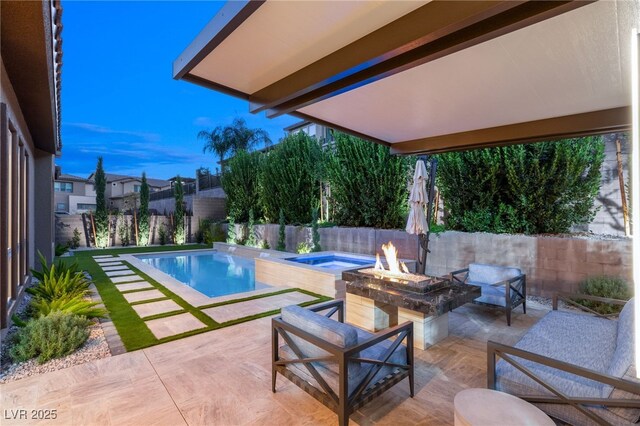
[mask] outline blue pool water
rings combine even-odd
[[[142,261],[171,276],[181,282],[210,297],[246,292],[268,287],[268,286],[255,282],[255,271],[254,260],[215,252],[200,252],[187,254],[178,253],[145,255],[135,256]]]
[[[342,269],[355,268],[367,265],[373,265],[376,261],[361,258],[341,256],[341,255],[333,255],[309,256],[302,256],[291,258],[287,258],[286,260],[333,270]]]

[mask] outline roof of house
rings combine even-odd
[[[107,173],[105,174],[107,182],[113,182],[124,181],[122,182],[131,181],[141,181],[141,177],[115,174]],[[147,182],[150,187],[164,187],[172,185],[169,180],[157,179],[151,178],[147,178]]]
[[[86,178],[68,174],[61,174],[54,180],[59,181],[66,181],[85,182],[92,182],[92,181]]]
[[[141,177],[109,173],[105,173],[105,178],[108,183],[115,182],[137,181],[141,182]],[[170,186],[171,182],[168,180],[149,178],[147,178],[147,182],[150,187],[154,187],[159,188]],[[96,172],[94,172],[89,175],[88,180],[92,181]]]

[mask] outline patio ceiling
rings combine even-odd
[[[436,1],[357,2],[297,2],[263,1],[228,2],[174,63],[174,77],[248,100],[252,112],[266,111],[270,117],[288,113],[390,146],[395,153],[437,152],[625,130],[630,129],[631,79],[631,33],[638,20],[638,1]]]

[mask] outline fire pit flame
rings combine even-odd
[[[400,262],[398,259],[398,255],[396,247],[390,242],[382,245],[382,250],[384,253],[387,264],[390,269],[386,270],[385,269],[382,263],[378,254],[376,254],[376,261],[374,269],[378,271],[382,271],[387,272],[393,275],[401,276],[404,274],[410,274],[408,269],[404,262]]]

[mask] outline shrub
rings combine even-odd
[[[631,297],[631,292],[627,283],[621,278],[601,276],[599,277],[590,277],[581,285],[580,289],[581,293],[593,296],[623,300],[629,300]],[[612,314],[620,312],[623,306],[617,305],[613,305],[601,302],[591,301],[582,299],[577,302],[601,314]]]
[[[106,188],[106,177],[103,166],[103,161],[102,157],[98,157],[97,165],[94,177],[96,194],[96,207],[94,224],[95,228],[95,243],[98,248],[106,248],[109,244],[109,215],[107,209],[105,194]]]
[[[184,218],[185,214],[184,209],[184,192],[182,182],[180,177],[178,174],[174,187],[175,204],[174,225],[174,238],[175,244],[179,245],[183,245],[186,241],[186,236],[184,222]]]
[[[76,262],[70,263],[65,262],[61,259],[59,259],[50,266],[45,258],[39,250],[38,254],[40,265],[40,271],[34,270],[36,269],[31,269],[31,272],[34,278],[36,278],[41,282],[43,281],[45,276],[49,276],[54,269],[54,273],[57,277],[62,276],[69,272],[73,275],[81,272],[77,263]]]
[[[221,177],[221,183],[226,195],[226,203],[228,210],[238,221],[243,222],[249,220],[249,211],[256,208],[257,202],[259,198],[259,175],[262,162],[262,154],[258,152],[249,153],[245,151],[240,151],[228,161],[224,168],[224,172]],[[262,217],[262,211],[254,211],[258,217]]]
[[[50,301],[67,297],[84,296],[88,293],[89,282],[82,272],[72,273],[70,269],[64,274],[57,275],[54,264],[52,265],[48,275],[44,275],[43,280],[36,285],[25,290],[34,296],[41,299]]]
[[[167,244],[168,240],[168,234],[164,224],[161,224],[159,228],[158,227],[158,232],[159,244],[163,246]]]
[[[311,208],[318,208],[321,171],[322,152],[317,140],[302,132],[286,136],[272,151],[267,153],[262,165],[260,173],[259,198],[265,216],[268,221],[274,221],[278,216],[281,208],[290,223],[309,223],[311,219]]]
[[[73,232],[73,236],[71,240],[67,243],[68,247],[72,249],[76,249],[79,247],[81,239],[81,235],[77,227],[75,227]]]
[[[95,307],[100,303],[87,300],[82,294],[74,297],[64,297],[54,300],[36,299],[31,302],[31,309],[35,317],[36,316],[46,316],[54,312],[61,312],[69,314],[81,315],[87,318],[101,318],[106,316],[107,312],[105,309]]]
[[[127,219],[122,213],[118,213],[118,222],[119,224],[118,229],[118,233],[122,246],[128,246],[130,243],[130,234],[129,225]]]
[[[59,257],[63,255],[69,251],[69,247],[68,245],[60,244],[56,244],[55,248],[54,253],[56,257]]]
[[[61,312],[54,312],[49,315],[32,319],[16,333],[14,345],[9,350],[10,357],[18,362],[26,361],[37,356],[38,362],[43,363],[51,359],[61,357],[69,354],[82,345],[87,339],[89,335],[88,327],[89,321],[84,317]]]
[[[320,239],[320,235],[318,229],[318,225],[317,210],[313,208],[312,217],[312,221],[311,225],[312,229],[312,247],[311,252],[320,252],[321,250]]]
[[[325,157],[325,174],[331,190],[330,202],[333,209],[333,219],[341,226],[360,226],[382,228],[403,228],[408,209],[408,186],[413,158],[392,156],[388,147],[376,144],[341,133],[336,133],[334,146]]]
[[[237,235],[236,236],[235,220],[233,215],[230,215],[229,217],[227,235],[227,243],[232,244],[236,243]]]
[[[296,248],[296,252],[299,254],[307,254],[312,252],[312,245],[308,242],[304,241],[306,242],[300,242]]]
[[[209,228],[210,230],[209,234],[205,238],[205,244],[212,244],[215,242],[223,242],[226,240],[226,236],[225,232],[220,223],[212,223]]]
[[[252,247],[257,247],[257,241],[255,233],[254,214],[253,209],[249,209],[249,219],[247,227],[247,236],[246,245]]]
[[[598,193],[601,181],[600,169],[604,156],[604,145],[601,137],[586,137],[560,141],[502,147],[443,154],[439,155],[438,183],[448,215],[446,226],[450,229],[474,232],[479,231],[503,233],[523,233],[527,234],[568,232],[572,225],[590,222],[595,214],[594,200]]]
[[[270,246],[267,240],[265,239],[263,239],[260,244],[260,247],[258,248],[266,249],[270,249]]]
[[[149,215],[149,188],[145,172],[143,171],[140,190],[140,204],[138,224],[138,237],[137,246],[149,246],[149,234],[150,230]]]
[[[284,213],[282,209],[280,209],[279,214],[279,234],[278,241],[276,249],[280,251],[286,251],[286,226]]]

